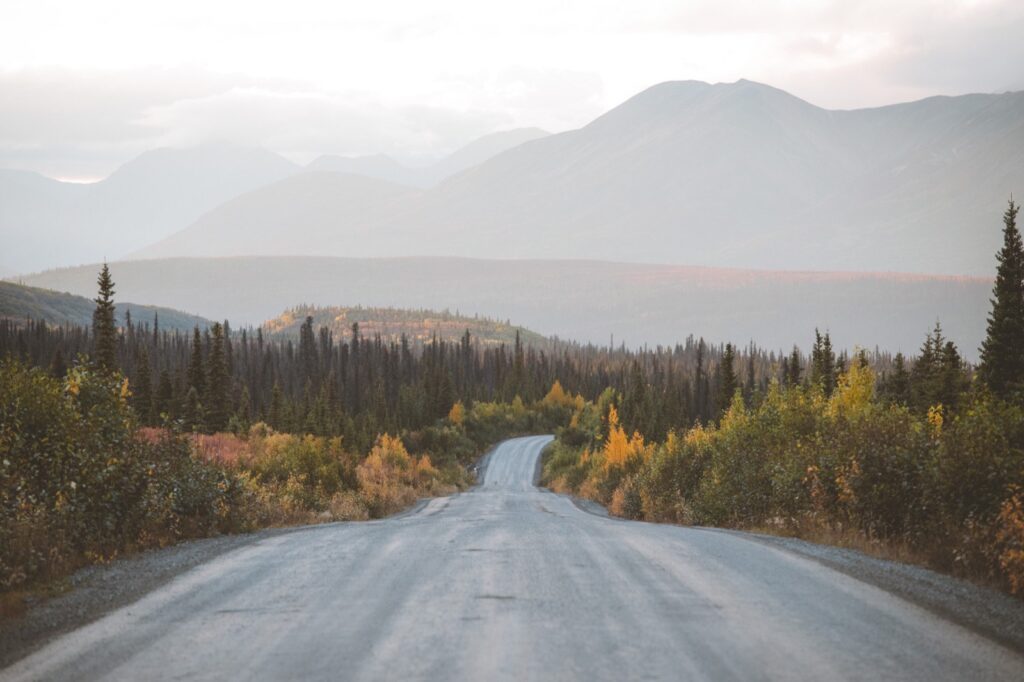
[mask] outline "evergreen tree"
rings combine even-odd
[[[308,315],[300,327],[299,342],[299,358],[300,380],[304,386],[310,382],[315,386],[319,384],[318,380],[318,362],[316,340],[313,329],[313,317]]]
[[[203,430],[204,418],[203,407],[197,389],[191,385],[186,395],[183,407],[183,414],[185,425],[191,431],[197,432]]]
[[[150,420],[156,423],[165,417],[172,418],[177,414],[174,408],[174,389],[170,374],[167,370],[160,371],[160,373],[154,409],[156,419]]]
[[[794,345],[789,358],[788,367],[789,375],[785,383],[788,386],[796,386],[800,384],[802,372],[801,363],[801,355],[798,347]]]
[[[58,347],[53,356],[49,369],[50,375],[58,379],[63,379],[67,373],[67,365],[62,350]]]
[[[277,430],[282,430],[284,426],[285,416],[285,408],[283,394],[279,384],[275,381],[272,388],[270,407],[267,417],[267,421],[271,427]]]
[[[212,329],[211,349],[207,367],[206,386],[206,392],[203,402],[205,410],[206,427],[209,431],[216,432],[224,429],[231,413],[230,398],[230,382],[225,355],[224,338],[223,328],[220,323],[214,323]]]
[[[887,400],[895,404],[906,406],[910,404],[910,375],[907,369],[905,357],[902,353],[897,353],[893,361],[893,368],[891,372],[886,378],[881,391]]]
[[[836,358],[832,348],[830,337],[828,331],[823,337],[816,328],[815,333],[815,341],[812,351],[810,380],[812,384],[820,385],[826,396],[830,396],[836,387]]]
[[[728,409],[731,404],[738,385],[734,366],[735,358],[735,351],[731,343],[727,343],[720,362],[719,383],[718,398],[716,408],[717,414],[720,416]]]
[[[981,379],[995,395],[1005,399],[1013,398],[1024,399],[1024,247],[1016,222],[1018,207],[1011,199],[1004,215],[1003,245],[997,256],[998,265],[996,279],[993,291],[992,309],[988,319],[987,334],[980,350],[981,360],[978,372]]]
[[[153,409],[153,399],[151,370],[148,353],[145,346],[138,347],[135,363],[136,376],[134,385],[132,387],[132,399],[134,410],[144,425],[152,425],[150,420]]]
[[[103,371],[114,372],[117,368],[117,332],[115,324],[114,285],[108,266],[104,263],[97,280],[98,288],[98,297],[93,301],[97,304],[93,314],[93,329],[95,340],[95,366]]]
[[[193,333],[192,350],[187,372],[188,387],[195,388],[198,395],[203,395],[206,390],[206,373],[204,367],[202,339],[198,326],[196,326]]]

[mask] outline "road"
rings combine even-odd
[[[482,485],[469,492],[434,500],[410,515],[372,522],[330,524],[271,537],[222,555],[182,575],[133,604],[61,637],[0,674],[0,679],[93,680],[203,679],[478,680],[589,679],[600,680],[896,680],[1024,680],[1024,660],[1017,654],[897,597],[808,559],[735,534],[609,519],[580,510],[571,500],[533,487],[536,463],[547,436],[505,441],[491,456]]]

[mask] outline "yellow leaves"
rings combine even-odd
[[[856,363],[852,363],[848,371],[839,376],[836,388],[828,402],[828,414],[833,417],[841,416],[849,419],[853,419],[867,414],[872,406],[872,400],[874,396],[875,378],[874,372],[868,366],[860,366]]]
[[[558,380],[555,380],[551,388],[542,401],[543,406],[558,407],[563,407],[572,408],[576,406],[576,400],[570,395],[566,393]]]
[[[465,407],[461,401],[457,401],[452,406],[449,412],[448,417],[449,422],[456,426],[462,426],[465,418]]]
[[[125,377],[122,382],[120,390],[120,400],[123,402],[127,402],[128,398],[132,395],[129,384],[129,381],[127,377]]]
[[[623,466],[636,457],[644,457],[646,449],[643,436],[636,431],[630,439],[620,424],[616,408],[612,405],[609,410],[608,421],[608,435],[602,451],[604,468],[607,469],[613,466]]]
[[[997,542],[1000,547],[999,563],[1010,583],[1011,591],[1016,594],[1024,591],[1024,493],[1018,485],[1010,488],[1010,497],[1003,502],[998,519],[997,536]]]
[[[927,415],[927,420],[933,437],[938,438],[941,436],[944,422],[943,411],[943,406],[940,404],[929,407]]]

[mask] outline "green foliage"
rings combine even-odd
[[[988,319],[987,334],[981,349],[980,377],[994,394],[1004,399],[1024,400],[1024,246],[1016,221],[1019,207],[1011,200],[1004,216],[1004,244],[997,256],[998,266],[992,301],[992,310]]]
[[[95,361],[98,368],[107,372],[113,372],[117,365],[117,331],[115,321],[115,308],[113,300],[114,284],[108,267],[105,262],[97,279],[98,294],[95,300],[96,307],[93,316],[93,331],[95,338]]]
[[[152,444],[135,437],[136,421],[128,403],[128,385],[118,374],[91,369],[87,363],[79,362],[62,381],[9,359],[0,362],[0,581],[8,589],[62,572],[90,557],[108,556],[128,547],[158,544],[182,537],[236,529],[243,524],[232,512],[239,489],[227,474],[215,466],[192,459],[187,442],[172,434]]]
[[[615,446],[615,430],[606,431],[596,445],[581,424],[601,410],[591,402],[579,407],[571,427],[563,430],[544,458],[544,480],[552,489],[580,494],[609,505],[612,512],[631,518],[717,526],[807,528],[808,524],[831,528],[853,529],[871,539],[898,543],[912,548],[947,570],[991,577],[1024,587],[1017,537],[1024,538],[1019,502],[1011,500],[1012,491],[1024,488],[1024,410],[984,392],[960,392],[956,412],[934,407],[923,414],[896,403],[887,395],[875,396],[875,374],[863,362],[853,361],[846,372],[838,376],[831,396],[826,396],[824,380],[806,386],[772,384],[758,406],[747,408],[738,392],[718,426],[696,427],[681,436],[671,433],[662,444],[640,448],[630,467],[607,466],[607,455]]]

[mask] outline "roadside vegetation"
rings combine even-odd
[[[816,336],[808,368],[796,354],[782,363],[780,374],[764,392],[745,393],[735,380],[730,349],[725,354],[718,399],[723,408],[720,418],[649,441],[640,430],[626,428],[620,418],[621,406],[629,401],[609,390],[596,401],[579,406],[549,452],[544,465],[544,482],[554,490],[580,495],[607,505],[613,515],[653,521],[766,530],[851,546],[887,556],[915,560],[949,572],[1024,593],[1024,252],[1015,222],[1017,210],[1012,202],[1005,215],[1005,237],[981,365],[973,373],[937,325],[911,364],[898,355],[889,371],[877,373],[862,353],[845,369],[839,369],[826,337]]]
[[[988,333],[977,368],[968,364],[937,323],[914,358],[880,352],[835,353],[828,333],[815,332],[810,354],[711,345],[691,337],[678,346],[636,350],[556,342],[534,349],[516,333],[510,343],[482,343],[467,331],[459,339],[365,336],[355,321],[346,339],[308,315],[293,336],[215,323],[187,334],[116,316],[112,275],[104,265],[91,327],[0,320],[0,593],[11,596],[65,575],[85,563],[188,538],[286,524],[379,517],[402,509],[420,497],[447,494],[472,484],[471,464],[488,446],[508,436],[555,431],[558,437],[544,461],[544,480],[551,488],[599,501],[617,515],[636,519],[769,530],[858,547],[923,563],[1024,593],[1024,253],[1012,202],[1007,213]]]

